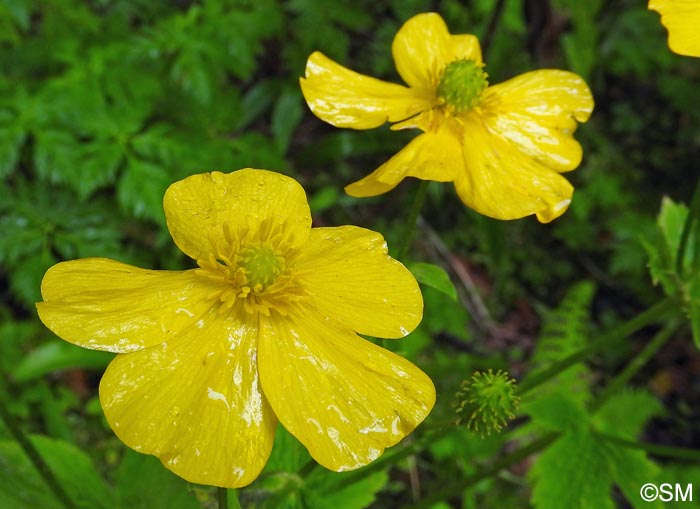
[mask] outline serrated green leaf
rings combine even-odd
[[[0,126],[0,178],[3,178],[11,174],[17,165],[19,159],[20,151],[27,134],[21,126],[16,125]]]
[[[524,401],[521,405],[521,411],[531,416],[531,421],[529,425],[537,429],[563,431],[588,425],[588,415],[580,398],[573,394],[565,388],[558,389],[539,395],[534,399]]]
[[[646,390],[636,389],[628,389],[613,395],[602,405],[593,418],[593,422],[599,431],[629,439],[636,439],[641,433],[648,420],[663,413],[663,406],[658,399]]]
[[[446,295],[456,302],[458,298],[456,289],[447,273],[443,268],[433,264],[418,262],[409,265],[409,269],[417,280],[421,283],[431,287]]]
[[[99,140],[83,144],[67,131],[46,131],[38,134],[34,160],[39,176],[54,183],[63,183],[74,189],[81,199],[85,199],[97,189],[113,182],[117,171],[122,162],[123,154],[121,147],[112,141]]]
[[[87,455],[70,444],[40,436],[33,436],[31,441],[57,478],[64,489],[79,509],[110,509],[114,507],[112,494],[98,474]],[[53,509],[65,509],[63,504],[59,502],[16,442],[4,441],[0,444],[0,504],[3,509],[26,509],[30,508]]]
[[[336,473],[321,469],[315,469],[308,478],[302,490],[302,496],[305,503],[305,509],[362,509],[368,507],[375,499],[376,493],[384,487],[389,479],[386,471],[378,471],[350,484],[346,484],[343,480],[349,473]]]
[[[171,178],[166,169],[161,166],[142,160],[130,158],[127,169],[119,181],[117,189],[117,194],[120,205],[135,217],[149,219],[164,225],[165,219],[162,203],[164,193],[171,182]]]
[[[43,344],[26,355],[22,360],[12,371],[13,378],[20,382],[25,382],[55,371],[73,368],[82,368],[103,371],[115,355],[110,353],[85,349],[60,340],[53,340]]]
[[[189,492],[187,483],[165,468],[156,457],[127,450],[117,471],[116,490],[116,496],[119,503],[119,507],[131,509],[200,509],[202,504]]]
[[[610,497],[610,480],[611,474],[602,444],[584,427],[566,433],[558,439],[544,452],[540,455],[529,476],[535,481],[531,501],[536,509],[614,509],[614,505]]]
[[[643,451],[636,450],[619,447],[606,447],[605,452],[612,479],[635,509],[662,509],[666,505],[660,500],[647,502],[640,497],[640,489],[644,484],[655,481],[661,470],[654,462],[647,458]]]

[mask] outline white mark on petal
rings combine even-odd
[[[223,402],[230,411],[230,406],[225,395],[219,392],[215,391],[210,387],[208,387],[207,390],[208,397],[213,400],[219,400]]]
[[[192,312],[185,308],[179,308],[175,311],[177,315],[178,314],[182,314],[182,313],[186,314],[190,318],[194,316],[194,315]]]

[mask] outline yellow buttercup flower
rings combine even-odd
[[[441,17],[433,12],[415,16],[405,23],[394,38],[392,50],[396,68],[408,87],[383,81],[356,73],[315,52],[308,59],[305,77],[300,80],[304,95],[312,111],[323,120],[339,127],[366,129],[393,122],[392,129],[417,128],[424,131],[397,154],[368,176],[346,187],[346,193],[357,197],[374,196],[391,190],[405,177],[454,183],[458,195],[466,205],[485,215],[500,219],[513,219],[535,214],[540,221],[547,222],[559,216],[568,208],[574,188],[559,174],[575,169],[581,162],[582,148],[572,136],[579,122],[587,121],[593,109],[593,100],[589,88],[579,76],[562,70],[542,70],[529,72],[497,85],[489,86],[477,38],[472,35],[451,35]]]
[[[63,262],[49,269],[42,282],[43,302],[36,304],[42,322],[63,339],[83,347],[119,353],[107,368],[100,385],[100,400],[110,426],[124,443],[139,451],[158,456],[166,467],[191,482],[227,487],[245,486],[257,477],[270,455],[277,421],[302,442],[321,465],[336,471],[355,469],[376,459],[386,447],[396,444],[426,418],[436,399],[431,379],[407,360],[356,335],[361,334],[389,338],[403,337],[416,327],[422,316],[422,297],[416,281],[402,264],[388,256],[386,243],[380,234],[354,226],[313,228],[305,193],[296,180],[270,171],[246,169],[228,174],[215,172],[191,176],[170,186],[164,198],[167,225],[177,246],[200,266],[183,272],[146,270],[107,259],[94,258]]]
[[[667,28],[669,34],[668,43],[672,51],[682,55],[700,57],[700,0],[650,0],[648,5],[649,9],[659,12],[662,24]]]

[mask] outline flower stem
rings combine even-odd
[[[594,413],[601,408],[607,400],[629,382],[634,375],[653,357],[678,329],[679,325],[675,320],[669,323],[657,333],[654,337],[625,367],[606,387],[597,397],[590,407],[591,412]]]
[[[476,473],[449,484],[442,489],[419,501],[415,504],[408,507],[408,509],[417,509],[429,507],[436,503],[458,495],[467,488],[474,485],[523,460],[532,454],[545,448],[555,440],[560,434],[556,432],[551,432],[495,462],[491,465]]]
[[[0,417],[10,432],[22,449],[36,470],[46,483],[56,497],[66,509],[77,509],[77,507],[67,494],[50,468],[38,451],[21,429],[13,417],[5,406],[4,400],[0,397]]]
[[[487,27],[484,35],[481,41],[483,60],[486,61],[489,53],[496,30],[502,16],[505,4],[505,0],[498,0],[493,10]]]
[[[653,455],[661,457],[672,458],[696,462],[700,461],[700,450],[654,444],[645,442],[639,442],[626,439],[606,433],[595,431],[596,435],[612,443],[628,448],[641,450]]]
[[[228,488],[217,487],[218,509],[228,509]]]
[[[415,192],[411,209],[405,223],[401,244],[396,256],[396,259],[403,260],[409,250],[416,228],[417,220],[426,198],[428,187],[431,181],[421,180],[418,187]]]
[[[693,194],[687,217],[683,228],[679,245],[676,255],[676,273],[682,278],[684,274],[684,262],[686,251],[688,247],[688,243],[693,229],[693,223],[700,223],[700,181]],[[695,246],[694,257],[691,266],[691,270],[698,270],[697,264],[700,251],[700,246]],[[700,231],[696,226],[696,231]],[[696,242],[698,241],[696,236]]]
[[[619,325],[608,332],[601,335],[587,346],[558,361],[549,367],[541,370],[523,381],[520,385],[520,395],[522,396],[569,368],[604,348],[624,339],[646,326],[656,321],[675,306],[671,299],[667,298],[660,301],[650,308],[631,319]]]

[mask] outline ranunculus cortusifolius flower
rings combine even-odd
[[[379,233],[353,226],[313,228],[305,192],[294,179],[266,170],[245,169],[227,174],[216,172],[191,176],[171,185],[163,198],[167,225],[176,245],[199,266],[185,271],[147,270],[100,257],[61,262],[48,270],[42,282],[42,301],[36,305],[43,324],[65,340],[79,346],[119,353],[108,367],[100,383],[100,401],[111,428],[124,443],[138,451],[158,456],[165,466],[188,481],[225,487],[241,487],[255,480],[269,457],[278,421],[301,442],[320,464],[336,472],[358,468],[377,458],[385,448],[397,443],[423,421],[435,403],[435,389],[430,379],[413,364],[357,335],[361,334],[387,338],[405,337],[421,321],[423,301],[416,280],[402,264],[388,256],[386,243]]]
[[[661,16],[661,21],[668,31],[668,42],[670,49],[674,52],[682,55],[700,57],[700,0],[649,0],[648,8],[657,11]]]
[[[576,168],[582,160],[582,147],[573,137],[578,122],[587,121],[593,109],[592,95],[584,80],[571,72],[550,69],[528,72],[496,85],[489,85],[483,65],[479,42],[474,35],[451,35],[441,17],[433,12],[412,17],[400,28],[393,41],[392,52],[397,71],[408,87],[357,74],[315,51],[308,59],[305,75],[300,81],[304,96],[314,114],[337,127],[370,129],[391,121],[393,129],[417,128],[423,131],[398,153],[368,176],[346,187],[346,193],[359,197],[379,195],[392,189],[407,176],[442,182],[454,182],[457,194],[466,205],[483,214],[500,219],[515,219],[534,214],[543,222],[549,222],[564,213],[571,201],[573,187],[561,174]]]

